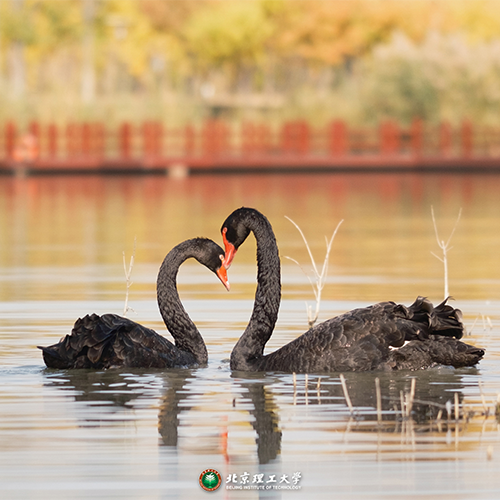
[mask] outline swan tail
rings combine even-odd
[[[418,297],[412,305],[408,308],[410,315],[414,321],[421,323],[426,336],[431,335],[437,335],[451,337],[458,339],[463,337],[465,329],[462,319],[462,312],[458,309],[451,306],[446,302],[451,298],[448,297],[438,305],[434,307],[432,303],[425,297]]]
[[[119,330],[122,325],[120,321],[115,320],[118,316],[109,314],[101,316],[94,314],[78,319],[75,323],[70,335],[66,335],[59,343],[46,347],[38,347],[42,350],[44,361],[49,368],[65,369],[72,368],[99,368],[103,367],[102,359],[105,352],[108,357],[111,350],[107,348],[115,337],[115,333]],[[106,360],[106,364],[110,365],[110,360]]]
[[[392,369],[396,369],[415,370],[428,368],[439,365],[452,366],[456,368],[474,366],[482,359],[485,353],[484,350],[457,340],[455,338],[433,335],[424,341],[420,340],[415,340],[408,343],[402,348],[391,351],[389,363]]]

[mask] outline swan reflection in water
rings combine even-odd
[[[412,378],[416,379],[411,418],[417,432],[446,430],[447,406],[454,402],[456,394],[460,403],[464,400],[462,376],[475,368],[461,370],[441,369],[402,373],[349,373],[345,375],[347,391],[354,411],[350,412],[346,404],[346,397],[338,374],[318,377],[300,375],[295,379],[289,374],[262,374],[243,372],[233,372],[230,379],[215,380],[207,397],[205,379],[198,370],[172,370],[165,372],[108,370],[103,372],[84,370],[72,370],[55,375],[48,370],[44,384],[62,391],[75,400],[88,403],[78,418],[84,427],[131,422],[130,412],[145,407],[158,406],[158,427],[162,446],[185,449],[179,434],[189,439],[188,453],[208,452],[217,455],[224,455],[226,463],[232,462],[232,453],[228,453],[228,441],[237,456],[237,443],[232,443],[231,426],[236,425],[239,432],[242,422],[249,422],[255,431],[255,449],[259,464],[268,464],[278,459],[281,453],[283,434],[312,430],[322,432],[322,440],[332,439],[332,422],[336,431],[343,429],[353,433],[359,431],[398,432],[403,418],[401,411],[402,396],[410,392]],[[384,426],[378,425],[375,380],[378,376],[380,381],[381,407]],[[211,429],[204,438],[199,439],[199,427],[195,433],[195,440],[189,430],[197,425]],[[306,418],[294,416],[293,407],[309,406]],[[437,429],[435,423],[440,411],[443,416],[443,428]],[[232,385],[230,393],[235,397],[228,401],[226,385],[228,381]],[[281,423],[285,417],[287,423],[283,431]],[[190,414],[189,420],[183,420],[182,415]],[[218,442],[214,443],[214,427]],[[352,427],[353,420],[361,425]],[[244,418],[245,411],[250,418]]]
[[[55,373],[47,371],[45,386],[58,388],[76,401],[89,403],[79,419],[85,427],[93,426],[98,427],[107,422],[117,423],[130,421],[130,412],[150,402],[149,398],[159,394],[158,407],[158,429],[163,445],[177,448],[179,441],[180,415],[191,411],[195,407],[204,407],[204,421],[201,425],[206,426],[206,422],[211,420],[211,415],[207,415],[204,400],[203,387],[196,388],[197,375],[195,370],[178,369],[165,372],[155,372],[138,370],[124,372],[117,370],[97,371],[87,370],[71,370]],[[243,393],[232,402],[239,407],[249,399],[250,405],[244,404],[252,418],[251,424],[257,434],[256,443],[259,462],[263,464],[270,462],[278,456],[281,446],[281,432],[278,426],[278,410],[271,391],[261,380],[232,381],[236,386],[233,390]],[[227,455],[227,445],[222,437],[217,445],[217,452]],[[198,441],[198,447],[209,448],[212,441],[210,436],[206,441]],[[210,411],[219,412],[221,405],[208,402]],[[218,436],[228,436],[227,420]],[[230,411],[232,407],[228,406],[225,410]],[[220,419],[215,425],[220,426]]]

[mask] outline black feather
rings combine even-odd
[[[252,315],[246,329],[231,353],[231,368],[236,370],[302,372],[360,371],[394,369],[420,369],[440,364],[456,366],[473,366],[484,356],[484,350],[460,342],[464,331],[461,311],[450,306],[445,300],[435,307],[427,298],[419,297],[409,306],[388,302],[383,302],[367,307],[353,310],[315,326],[296,339],[271,354],[264,356],[264,348],[272,333],[276,322],[281,295],[280,264],[278,249],[271,225],[265,217],[254,209],[240,208],[231,214],[222,227],[228,242],[237,248],[245,239],[249,232],[253,232],[257,241],[257,287]]]
[[[176,278],[179,267],[187,258],[193,257],[215,273],[222,265],[221,256],[225,252],[210,239],[196,238],[184,242],[173,248],[165,258],[159,271],[157,283],[158,304],[167,328],[175,339],[175,345],[164,337],[152,330],[126,318],[113,314],[98,315],[91,314],[79,319],[75,323],[71,333],[58,343],[48,347],[41,347],[44,361],[48,367],[60,369],[82,368],[101,369],[116,367],[155,368],[192,367],[207,364],[208,354],[203,339],[181,304],[176,287]]]

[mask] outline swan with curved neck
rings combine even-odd
[[[249,323],[231,353],[230,365],[233,370],[262,371],[272,370],[288,372],[315,372],[420,369],[437,365],[472,366],[483,357],[485,351],[456,340],[462,337],[464,329],[460,311],[446,304],[446,300],[435,307],[425,298],[420,297],[409,307],[391,302],[383,302],[364,308],[356,309],[328,320],[312,328],[293,341],[268,355],[264,355],[264,348],[272,333],[276,322],[281,298],[280,259],[273,228],[266,217],[255,209],[243,207],[234,211],[222,225],[221,231],[225,247],[224,267],[229,268],[237,250],[251,232],[255,235],[257,246],[257,286],[254,306]]]
[[[222,264],[224,252],[214,241],[203,238],[195,238],[181,243],[173,248],[166,256],[159,270],[157,281],[157,297],[159,309],[166,326],[174,339],[175,344],[154,331],[126,318],[113,314],[107,314],[100,316],[93,314],[77,320],[71,333],[57,344],[47,347],[41,347],[46,365],[53,368],[89,368],[100,369],[116,367],[155,368],[193,367],[205,365],[208,359],[207,349],[203,338],[183,307],[178,294],[176,280],[179,267],[187,258],[194,258],[203,265],[216,274],[228,291],[229,285],[226,270]]]

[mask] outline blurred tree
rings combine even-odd
[[[473,42],[496,39],[500,36],[500,12],[498,0],[456,0],[446,2],[447,7],[445,15],[441,16],[447,21],[442,22],[446,31],[459,31],[468,35],[469,40]]]
[[[148,17],[149,21],[154,29],[158,32],[165,32],[173,34],[178,37],[182,37],[182,32],[184,25],[190,17],[194,14],[196,10],[203,9],[214,4],[214,0],[140,0],[139,7],[144,14]]]
[[[25,57],[25,44],[32,41],[30,29],[30,16],[23,0],[10,0],[7,8],[4,7],[2,14],[2,32],[4,36],[10,43],[8,47],[7,56],[8,69],[11,95],[15,99],[21,98],[25,94],[26,80]]]
[[[248,64],[257,62],[262,56],[272,28],[265,16],[260,2],[239,2],[223,3],[218,6],[204,9],[193,14],[186,27],[185,35],[191,54],[196,54],[201,63],[207,65],[221,65],[225,63]]]
[[[93,102],[95,95],[96,82],[95,71],[95,62],[94,58],[95,46],[94,19],[95,19],[95,0],[83,0],[83,11],[82,15],[84,26],[84,30],[82,44],[82,51],[83,55],[82,62],[81,95],[83,103],[90,104]]]
[[[313,63],[332,65],[342,64],[347,60],[362,57],[369,53],[375,46],[388,40],[395,29],[404,32],[412,40],[422,40],[429,30],[444,30],[468,29],[465,22],[459,22],[458,18],[451,15],[450,9],[463,0],[450,1],[446,0],[416,0],[412,1],[390,0],[299,0],[292,2],[281,0],[262,0],[263,4],[272,6],[271,15],[274,23],[280,27],[276,31],[275,43],[282,55],[298,55]],[[474,12],[474,4],[483,0],[465,0]],[[281,9],[276,7],[282,3]]]
[[[479,123],[493,123],[498,120],[498,111],[500,107],[500,41],[485,42],[469,45],[464,36],[453,34],[443,35],[438,32],[430,32],[421,43],[417,44],[401,33],[395,34],[390,42],[377,48],[370,59],[360,62],[359,79],[363,82],[361,86],[361,99],[364,104],[365,120],[374,121],[389,117],[408,123],[415,117],[422,118],[429,122],[437,122],[444,119],[457,123],[467,117]]]
[[[25,108],[44,102],[46,115],[59,117],[57,111],[110,114],[104,110],[113,107],[117,116],[134,115],[129,104],[135,99],[135,110],[147,112],[141,101],[145,96],[152,103],[149,109],[160,115],[158,102],[170,107],[204,106],[198,90],[244,93],[266,92],[272,101],[278,92],[288,103],[289,115],[321,111],[322,117],[343,110],[343,117],[355,115],[354,109],[377,109],[379,113],[396,116],[454,114],[453,107],[465,109],[472,100],[482,116],[492,117],[495,113],[486,109],[495,102],[498,82],[494,41],[500,39],[500,10],[496,0],[97,0],[0,0],[0,83],[6,91],[0,93],[0,117],[5,116],[12,102],[24,103]],[[428,33],[462,34],[460,49],[472,59],[460,60],[458,52],[443,48],[443,42]],[[397,56],[393,36],[396,32],[405,37],[406,43]],[[451,101],[451,96],[462,96],[466,86],[470,94],[482,98]],[[447,60],[431,62],[432,45],[436,43],[435,57]],[[385,47],[392,47],[392,57],[380,56]],[[441,81],[447,81],[448,95],[441,90]],[[479,58],[475,70],[470,66],[474,57]],[[400,96],[398,103],[389,99],[392,94]],[[330,99],[332,108],[325,107],[325,99]],[[415,56],[421,48],[427,56]],[[466,75],[459,85],[460,71]]]

